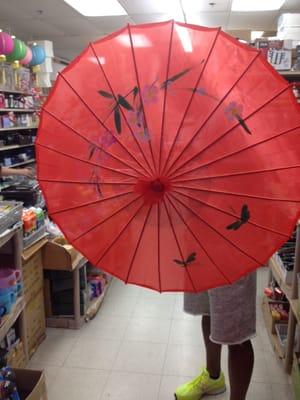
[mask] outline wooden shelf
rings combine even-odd
[[[12,131],[21,130],[31,130],[39,128],[36,126],[32,126],[30,127],[18,127],[4,128],[0,128],[0,132]]]
[[[294,299],[290,300],[290,305],[291,309],[295,316],[299,325],[300,325],[300,316],[298,310],[298,299]]]
[[[9,240],[11,240],[16,233],[17,231],[22,229],[22,226],[21,221],[19,225],[14,227],[10,229],[8,229],[0,235],[0,248],[4,246]]]
[[[16,321],[17,319],[20,315],[24,308],[25,303],[24,302],[23,296],[19,298],[18,298],[10,314],[6,315],[2,318],[2,322],[0,326],[0,341],[2,341],[6,335],[9,330]]]
[[[29,160],[15,164],[14,164],[10,166],[6,166],[9,168],[13,168],[25,165],[32,164],[30,163],[35,163],[36,161],[35,159],[31,159]]]
[[[285,281],[285,280],[280,267],[273,256],[269,261],[269,266],[271,267],[272,273],[275,279],[282,290],[285,294],[288,300],[290,301],[292,296],[292,288],[291,286],[286,284]]]
[[[265,322],[267,332],[271,342],[273,348],[280,359],[284,359],[285,358],[285,354],[280,344],[277,334],[272,333],[270,328],[272,324],[272,318],[269,307],[268,302],[266,298],[264,298],[263,301],[262,306],[263,314]]]
[[[0,151],[7,151],[15,149],[17,149],[21,148],[34,146],[34,143],[29,143],[31,144],[19,145],[12,145],[0,147]]]
[[[33,113],[39,111],[36,109],[28,109],[22,108],[24,109],[20,108],[0,108],[0,112],[9,112],[26,113]]]

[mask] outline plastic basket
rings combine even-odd
[[[22,216],[23,204],[19,202],[7,201],[0,201],[0,235],[8,229],[12,227],[18,222],[22,221]]]

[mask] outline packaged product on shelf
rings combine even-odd
[[[6,107],[5,104],[5,95],[2,93],[0,93],[0,108],[4,108]]]
[[[13,306],[17,300],[19,292],[18,291],[18,282],[21,282],[21,271],[9,268],[1,268],[0,271],[0,311],[2,316],[11,312]]]
[[[33,231],[37,229],[37,221],[36,214],[30,209],[28,210],[24,210],[23,213],[23,228],[24,236],[26,236],[30,235]]]
[[[2,115],[2,127],[5,128],[9,128],[14,127],[14,123],[12,119],[10,118],[9,114],[4,114],[6,115]]]

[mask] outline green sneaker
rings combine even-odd
[[[207,370],[203,368],[199,376],[188,382],[178,387],[175,392],[175,398],[178,400],[200,400],[203,395],[214,395],[222,393],[226,390],[225,379],[223,372],[221,372],[219,379],[211,379]]]

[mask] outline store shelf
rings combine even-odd
[[[285,355],[283,350],[280,344],[277,334],[272,333],[270,328],[272,324],[272,316],[271,316],[269,307],[268,302],[266,298],[264,298],[262,305],[263,316],[265,321],[266,329],[272,345],[276,353],[280,359],[284,359]]]
[[[39,127],[35,126],[30,126],[32,127],[18,127],[4,128],[0,128],[0,132],[14,131],[19,130],[29,130],[36,129]]]
[[[22,295],[17,301],[13,307],[13,308],[10,314],[6,315],[2,318],[2,321],[0,327],[0,340],[1,342],[9,330],[16,321],[17,319],[20,315],[24,308],[25,303],[24,302],[23,296]]]
[[[13,145],[0,147],[0,151],[7,151],[15,149],[17,149],[21,148],[34,146],[34,143],[29,143],[31,144],[19,145]]]
[[[26,113],[33,113],[39,111],[36,109],[25,109],[19,108],[21,109],[17,108],[0,108],[0,112],[9,112]]]
[[[32,93],[28,92],[20,91],[16,90],[12,90],[3,88],[0,88],[0,92],[6,93],[19,94],[26,96],[33,95]]]
[[[280,74],[281,75],[285,77],[299,77],[300,79],[300,71],[278,71]]]
[[[37,162],[36,161],[35,159],[31,159],[29,160],[15,164],[14,164],[10,166],[7,167],[12,168],[13,168],[26,165],[33,163]]]
[[[11,240],[16,233],[19,229],[22,229],[22,225],[20,221],[19,225],[17,225],[10,229],[8,229],[0,235],[0,248],[6,244],[9,240]]]
[[[269,261],[269,265],[272,271],[272,273],[276,281],[282,290],[285,294],[288,300],[290,301],[292,296],[292,288],[291,286],[286,284],[285,281],[285,280],[280,267],[273,256]]]

